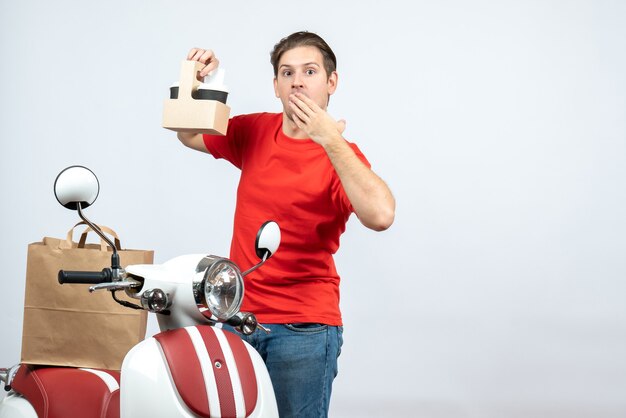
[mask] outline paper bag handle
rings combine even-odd
[[[114,243],[117,250],[121,250],[121,244],[117,233],[110,228],[106,226],[100,225],[95,225],[103,231],[108,234],[114,238]],[[73,234],[75,228],[81,225],[87,225],[83,220],[75,225],[68,231],[65,244],[69,248],[71,248],[73,240]],[[84,248],[86,241],[88,232],[93,232],[92,227],[88,226],[83,232],[78,243],[78,248]],[[101,237],[100,242],[100,247],[101,251],[108,251],[108,245]]]
[[[121,245],[120,240],[116,232],[110,228],[102,225],[95,225],[102,230],[101,231],[105,232],[114,238],[114,244],[117,250],[121,250]],[[84,248],[85,242],[86,244],[87,235],[90,231],[93,232],[92,228],[88,226],[83,232],[80,239],[78,244],[78,248]],[[106,242],[102,238],[100,239],[101,245],[101,251],[107,251],[108,246]]]

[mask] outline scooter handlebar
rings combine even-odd
[[[58,283],[63,284],[67,283],[74,284],[97,284],[111,281],[112,277],[112,271],[108,267],[99,272],[89,271],[72,271],[60,270],[58,274]]]

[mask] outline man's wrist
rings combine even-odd
[[[345,140],[341,134],[338,132],[335,134],[333,134],[326,138],[326,141],[322,142],[322,146],[326,151],[327,153],[331,152],[335,152],[341,148],[341,146],[345,144]]]

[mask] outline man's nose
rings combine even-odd
[[[297,72],[293,75],[292,82],[292,88],[299,88],[303,87],[303,79],[302,75],[298,72]]]

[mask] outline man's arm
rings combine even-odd
[[[339,132],[323,146],[341,181],[343,187],[359,219],[364,226],[376,231],[382,231],[387,229],[392,225],[395,215],[395,200],[390,190],[383,180],[378,176],[357,157],[352,149]]]
[[[331,118],[326,111],[322,109],[314,102],[302,94],[298,93],[290,97],[294,114],[293,121],[301,130],[307,133],[310,138],[324,148],[341,181],[343,187],[361,223],[372,230],[381,231],[391,227],[395,217],[395,200],[390,190],[383,180],[379,177],[361,161],[341,135],[346,125],[342,122],[338,123]]]
[[[177,136],[181,143],[186,146],[192,149],[203,152],[209,153],[204,143],[203,136],[202,134],[196,133],[182,132],[178,132]]]

